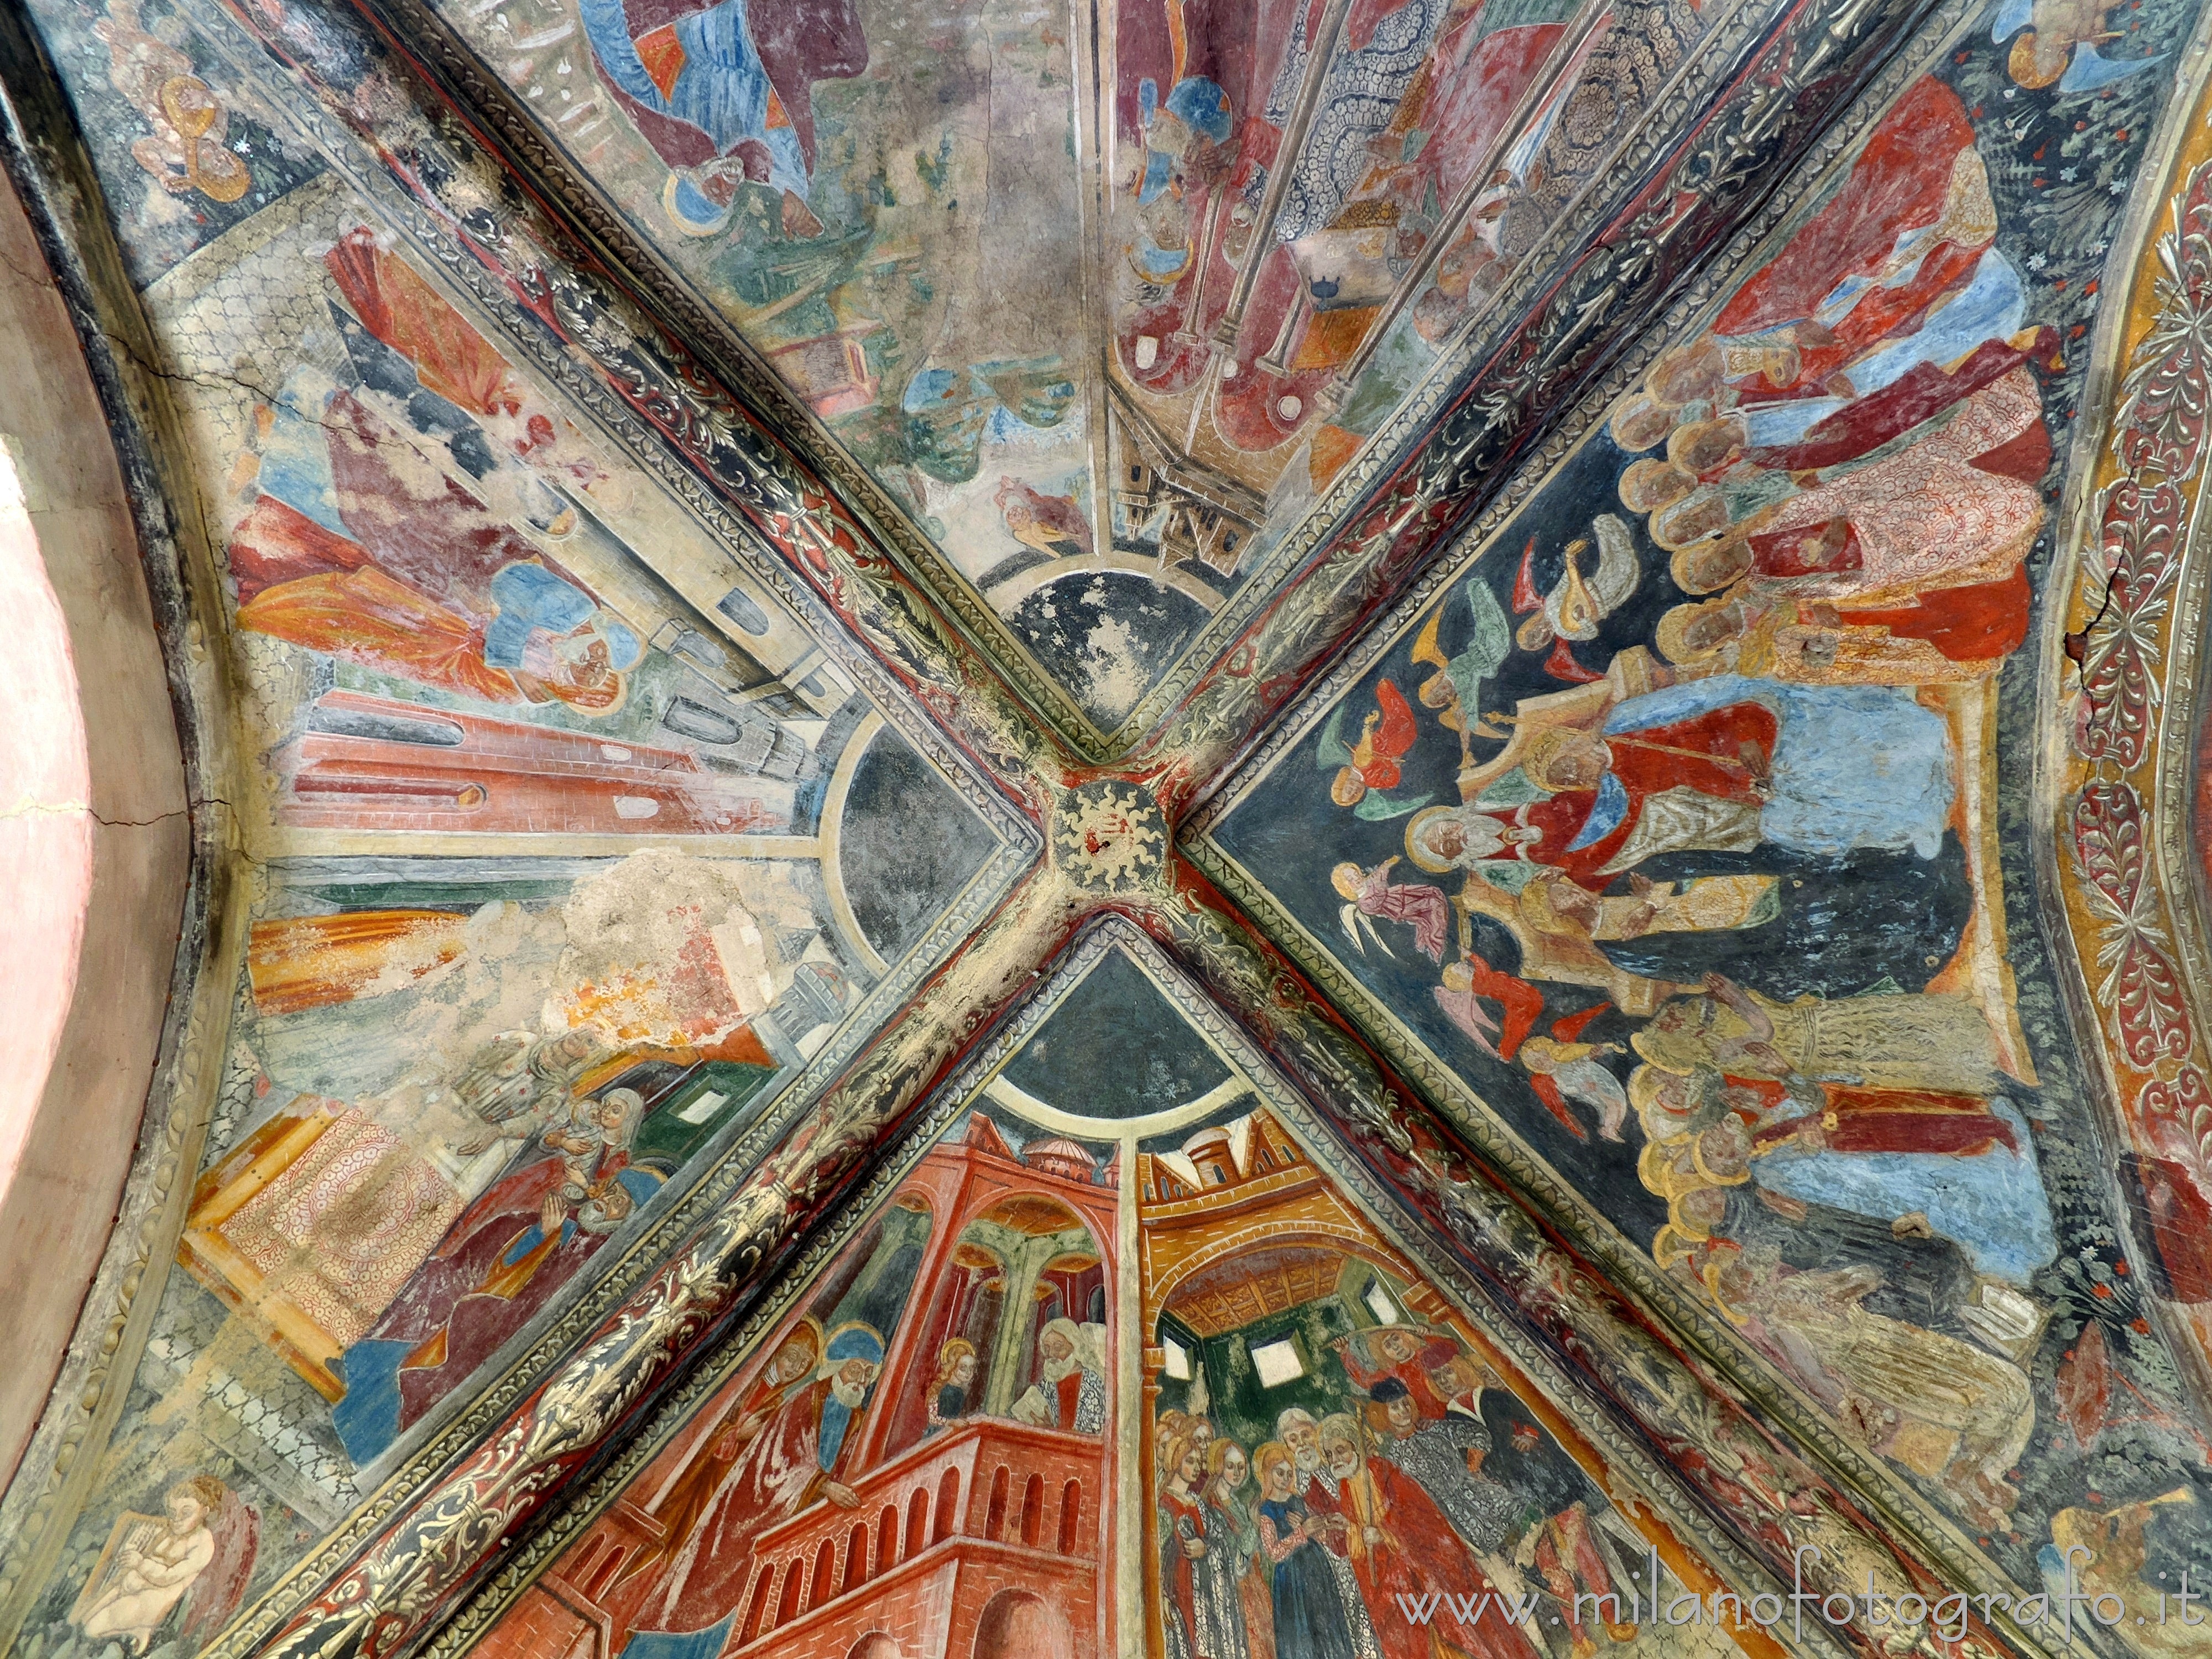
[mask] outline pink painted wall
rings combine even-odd
[[[0,449],[0,615],[9,617],[14,672],[0,678],[0,727],[9,737],[0,753],[0,889],[14,896],[0,920],[0,1192],[12,1185],[64,1029],[76,975],[91,887],[94,823],[89,809],[90,770],[67,622],[46,574],[11,454]]]
[[[19,203],[0,183],[0,434],[12,465],[0,481],[0,617],[6,618],[8,672],[0,677],[0,1286],[5,1286],[8,1364],[0,1366],[0,1485],[12,1476],[56,1378],[116,1215],[153,1074],[167,1000],[189,866],[189,824],[174,719],[119,468],[76,338]]]

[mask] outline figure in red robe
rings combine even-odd
[[[607,714],[623,702],[626,672],[642,657],[643,641],[580,583],[438,467],[355,392],[303,369],[257,415],[262,434],[254,502],[231,534],[228,556],[237,593],[237,626],[404,679],[495,703],[562,702],[586,714]]]
[[[1894,453],[1802,477],[1796,494],[1746,520],[1749,572],[1769,580],[1794,582],[1805,597],[1842,600],[2001,579],[2023,558],[2043,519],[2040,478],[2051,454],[2033,372],[2016,366]],[[1701,584],[1727,572],[1723,560],[1697,579]]]
[[[1813,424],[1794,441],[1767,447],[1753,446],[1742,452],[1744,459],[1762,468],[1794,474],[1835,467],[1859,459],[2000,380],[2026,362],[2053,363],[2059,343],[2056,330],[2043,325],[2012,338],[1985,340],[1953,364],[1918,363],[1887,388],[1851,400]],[[2031,480],[2039,479],[2051,455],[2047,433],[2040,438],[2041,458],[2021,465],[1995,469]],[[2027,434],[2021,441],[2030,451],[2037,447],[2036,434]]]
[[[325,258],[325,264],[362,325],[377,339],[410,361],[422,386],[478,418],[520,417],[534,399],[505,359],[404,260],[383,246],[368,228],[357,225],[343,234]],[[554,435],[550,414],[533,410],[524,424],[526,449],[550,442]]]
[[[1884,339],[1917,328],[1936,301],[1967,283],[1995,237],[1996,216],[1971,122],[1956,93],[1932,77],[1917,80],[1877,125],[1838,192],[1724,307],[1711,331],[1726,343],[1771,346],[1762,379],[1748,384],[1745,398],[1818,396],[1843,367]]]
[[[1443,1334],[1415,1326],[1388,1325],[1352,1334],[1334,1344],[1350,1381],[1358,1391],[1372,1395],[1378,1382],[1394,1378],[1402,1384],[1420,1420],[1442,1417],[1448,1401],[1431,1385],[1431,1369],[1459,1351],[1455,1340]]]
[[[1410,705],[1393,682],[1384,678],[1376,688],[1377,708],[1365,716],[1358,739],[1347,745],[1342,741],[1339,718],[1331,719],[1321,738],[1319,761],[1324,768],[1334,765],[1339,768],[1330,790],[1332,800],[1340,807],[1356,807],[1370,790],[1387,791],[1396,787],[1402,776],[1401,763],[1418,738],[1418,726]]]
[[[1073,496],[1044,494],[1021,479],[1004,476],[994,499],[1006,525],[1017,541],[1054,557],[1087,556],[1092,551],[1092,532],[1089,521]]]
[[[2007,574],[1995,580],[1924,590],[1897,602],[1860,606],[1814,605],[1800,611],[1804,622],[1823,629],[1883,628],[1891,638],[1925,641],[1948,662],[1984,665],[2010,655],[2026,639],[2033,594],[2023,567],[2016,563]]]
[[[786,1393],[781,1402],[731,1463],[687,1543],[678,1553],[660,1598],[660,1629],[690,1631],[708,1628],[736,1610],[750,1576],[753,1538],[759,1531],[823,1499],[849,1510],[859,1502],[852,1484],[858,1475],[861,1421],[883,1365],[884,1339],[869,1326],[852,1321],[829,1333],[812,1380]]]
[[[1446,966],[1433,996],[1450,1021],[1482,1050],[1502,1061],[1510,1061],[1543,1012],[1543,994],[1528,981],[1492,968],[1482,956],[1468,951],[1459,961]],[[1485,998],[1500,1004],[1503,1028],[1480,1004]]]
[[[554,1297],[659,1188],[665,1177],[655,1170],[631,1166],[629,1152],[644,1109],[637,1091],[617,1087],[601,1099],[574,1101],[569,1115],[543,1132],[536,1158],[478,1194],[366,1334],[344,1352],[347,1394],[332,1416],[341,1437],[358,1461],[367,1462],[475,1371]]]
[[[743,1484],[736,1470],[741,1459],[760,1457],[765,1449],[763,1436],[790,1399],[810,1385],[822,1357],[823,1336],[818,1320],[804,1314],[782,1340],[752,1386],[730,1405],[699,1440],[694,1457],[659,1499],[653,1511],[661,1527],[660,1539],[643,1550],[623,1574],[625,1580],[657,1568],[684,1577],[696,1553],[690,1547],[702,1522],[730,1483]]]
[[[1753,1145],[1762,1153],[1794,1143],[1845,1153],[1914,1152],[1973,1157],[2002,1146],[2016,1154],[2021,1150],[2012,1126],[1992,1111],[1987,1100],[1978,1096],[1929,1091],[1869,1089],[1834,1084],[1820,1084],[1821,1106],[1779,1117],[1753,1132]],[[1753,1079],[1728,1079],[1731,1083],[1771,1097],[1776,1106],[1786,1110],[1781,1084]]]
[[[1158,1502],[1159,1565],[1165,1659],[1215,1659],[1200,1641],[1198,1583],[1194,1565],[1209,1547],[1205,1508],[1196,1492],[1205,1475],[1205,1455],[1196,1437],[1186,1431],[1170,1439],[1164,1457],[1167,1463]]]
[[[1535,1650],[1518,1625],[1495,1606],[1495,1588],[1437,1504],[1416,1481],[1384,1457],[1366,1455],[1362,1432],[1353,1419],[1329,1418],[1321,1427],[1322,1449],[1339,1488],[1338,1505],[1346,1522],[1345,1547],[1385,1659],[1433,1659],[1430,1629],[1402,1616],[1401,1597],[1417,1602],[1437,1592],[1474,1597],[1492,1595],[1492,1603],[1472,1625],[1458,1624],[1449,1639],[1474,1659],[1536,1659]]]

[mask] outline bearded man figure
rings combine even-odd
[[[1101,1356],[1104,1328],[1061,1317],[1048,1322],[1038,1337],[1039,1381],[1014,1402],[1010,1413],[1018,1421],[1093,1435],[1103,1433],[1108,1398],[1107,1385]]]
[[[727,1615],[738,1603],[750,1573],[754,1534],[824,1498],[845,1510],[857,1505],[859,1427],[882,1369],[884,1340],[872,1328],[856,1320],[829,1332],[811,1381],[789,1390],[738,1449],[708,1510],[677,1559],[662,1599],[664,1627],[676,1632],[704,1629]],[[763,1397],[750,1402],[753,1415],[769,1404]],[[742,1418],[732,1431],[750,1426]],[[782,1350],[775,1368],[781,1375]]]
[[[1279,1413],[1275,1437],[1288,1449],[1295,1462],[1294,1490],[1314,1522],[1316,1541],[1321,1544],[1344,1609],[1355,1653],[1362,1659],[1381,1659],[1382,1645],[1366,1607],[1364,1593],[1351,1557],[1342,1480],[1328,1465],[1322,1449],[1318,1420],[1306,1409],[1292,1407]]]
[[[741,1494],[774,1455],[783,1407],[806,1388],[821,1358],[824,1337],[817,1320],[804,1315],[782,1340],[749,1392],[729,1404],[717,1425],[702,1437],[695,1458],[661,1497],[654,1511],[663,1528],[661,1540],[641,1553],[630,1570],[634,1575],[667,1561],[665,1604],[672,1607],[691,1573],[710,1522],[721,1522],[733,1497]],[[750,1508],[757,1491],[738,1500]]]

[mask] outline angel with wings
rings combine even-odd
[[[1316,763],[1321,770],[1335,770],[1330,793],[1332,800],[1363,820],[1387,820],[1415,810],[1431,799],[1426,793],[1405,800],[1388,793],[1401,782],[1401,762],[1419,736],[1413,710],[1395,683],[1386,678],[1376,686],[1376,708],[1366,715],[1357,742],[1347,744],[1343,736],[1346,711],[1342,704],[1332,714],[1321,735]]]
[[[1410,656],[1414,663],[1432,665],[1439,671],[1420,684],[1416,695],[1423,706],[1437,710],[1440,723],[1460,736],[1463,765],[1471,763],[1471,739],[1478,736],[1502,741],[1510,734],[1491,725],[1481,706],[1481,690],[1510,656],[1514,637],[1506,613],[1486,581],[1479,576],[1469,579],[1462,588],[1473,619],[1468,638],[1455,653],[1447,656],[1439,637],[1449,606],[1440,605],[1418,635]]]
[[[1591,545],[1589,538],[1574,538],[1565,550],[1563,574],[1549,592],[1536,600],[1530,575],[1535,542],[1533,536],[1524,553],[1521,575],[1516,584],[1516,606],[1534,611],[1522,623],[1516,637],[1523,649],[1539,650],[1558,640],[1586,642],[1597,638],[1601,623],[1633,595],[1641,580],[1642,567],[1632,534],[1624,520],[1608,513],[1593,519],[1592,532],[1598,548],[1595,568],[1586,576],[1581,562]]]
[[[1569,1103],[1588,1106],[1597,1116],[1600,1139],[1620,1143],[1632,1103],[1618,1079],[1601,1061],[1601,1056],[1623,1053],[1619,1043],[1583,1042],[1583,1029],[1607,1011],[1610,1005],[1602,1001],[1580,1012],[1554,1020],[1550,1037],[1530,1036],[1522,1044],[1518,1057],[1534,1093],[1548,1109],[1577,1139],[1587,1139],[1587,1133]]]
[[[1433,961],[1441,962],[1450,917],[1450,902],[1441,890],[1424,884],[1393,885],[1389,872],[1401,860],[1394,855],[1368,872],[1352,860],[1340,863],[1331,872],[1332,886],[1346,902],[1340,916],[1342,927],[1357,950],[1364,956],[1362,927],[1386,956],[1395,957],[1375,924],[1379,919],[1403,922],[1413,928],[1415,945]]]

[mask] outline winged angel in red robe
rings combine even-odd
[[[1343,738],[1344,708],[1334,711],[1320,738],[1316,763],[1323,770],[1336,769],[1329,796],[1337,805],[1353,809],[1356,817],[1368,820],[1387,820],[1415,810],[1431,799],[1426,793],[1407,800],[1389,793],[1402,781],[1401,763],[1419,736],[1416,719],[1407,699],[1392,680],[1383,679],[1376,688],[1377,707],[1365,716],[1358,740],[1348,744]]]

